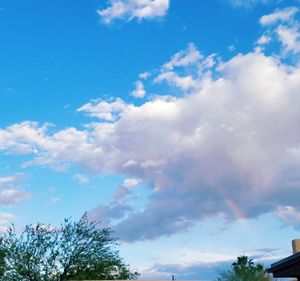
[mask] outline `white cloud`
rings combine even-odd
[[[250,8],[259,4],[268,4],[272,2],[274,0],[228,0],[230,4],[234,6],[234,7],[249,8]]]
[[[53,205],[58,203],[60,200],[60,198],[58,197],[54,197],[50,199],[49,202],[49,203]]]
[[[36,146],[45,146],[48,140],[44,135],[45,131],[49,128],[49,124],[46,124],[40,127],[39,128],[37,122],[24,121],[24,122],[17,124],[12,125],[5,130],[0,130],[0,149],[4,149],[8,147],[16,153],[19,154],[25,154],[32,153],[36,152]]]
[[[198,85],[198,81],[197,81],[191,76],[181,76],[177,74],[178,73],[172,71],[168,71],[168,72],[161,73],[160,75],[155,78],[154,82],[157,83],[165,81],[170,85],[173,85],[181,89],[182,90],[187,90],[196,88]]]
[[[89,182],[89,178],[87,176],[80,174],[79,175],[78,173],[74,175],[73,178],[73,179],[77,181],[81,184],[85,184]]]
[[[30,194],[19,187],[19,186],[16,182],[20,181],[22,179],[22,175],[14,175],[12,176],[0,177],[0,205],[3,207],[9,207],[21,201],[23,201],[29,198],[30,198]]]
[[[203,58],[196,46],[194,44],[190,43],[187,49],[179,52],[174,55],[170,61],[165,64],[164,64],[163,68],[167,70],[172,70],[176,67],[179,67],[191,65],[198,63],[201,58]]]
[[[46,126],[44,125],[40,127],[38,123],[25,121],[8,127],[4,130],[0,130],[0,150],[8,150],[17,154],[31,154],[35,155],[34,160],[24,163],[23,168],[33,164],[42,165],[48,165],[57,170],[65,170],[70,163],[78,163],[79,158],[84,159],[91,159],[91,156],[101,159],[102,151],[99,147],[95,146],[87,131],[83,130],[78,130],[71,127],[64,130],[58,131],[51,136],[47,135]],[[102,124],[102,133],[109,132],[109,124]],[[90,165],[89,169],[93,171],[93,167],[98,166],[93,162],[86,161]],[[44,157],[45,153],[52,157]]]
[[[215,55],[212,55],[206,58],[204,58],[195,45],[191,43],[186,49],[175,54],[171,59],[171,60],[163,65],[160,70],[160,74],[154,79],[154,83],[167,82],[169,85],[174,86],[179,88],[183,91],[189,91],[199,89],[203,83],[203,82],[210,78],[211,73],[211,69],[215,66]]]
[[[230,52],[234,52],[236,49],[235,45],[230,45],[228,48],[228,49]]]
[[[259,45],[263,45],[267,44],[272,40],[271,37],[270,37],[266,35],[263,35],[255,42]]]
[[[126,103],[125,103],[122,99],[118,98],[110,102],[104,101],[93,101],[88,103],[76,110],[79,112],[84,112],[88,114],[89,116],[94,117],[108,121],[113,121],[117,119],[127,107]]]
[[[283,46],[283,49],[285,53],[291,52],[294,53],[299,53],[300,51],[300,32],[298,28],[299,27],[294,26],[292,27],[288,27],[281,25],[277,28],[277,30],[276,31],[279,39]]]
[[[1,188],[0,191],[0,205],[8,207],[14,205],[19,202],[27,199],[31,197],[30,196],[29,193],[25,192],[25,191],[13,188]]]
[[[128,178],[124,180],[122,184],[123,186],[127,188],[134,187],[140,184],[141,180],[140,179],[132,178]]]
[[[261,17],[260,22],[262,25],[268,28],[266,32],[255,42],[259,45],[265,45],[272,40],[280,44],[282,51],[280,55],[283,57],[288,55],[291,53],[295,54],[300,52],[300,31],[299,27],[300,25],[299,21],[295,19],[295,14],[299,12],[299,9],[295,7],[291,7],[279,10],[278,10],[268,15]]]
[[[151,75],[151,72],[147,71],[139,74],[139,78],[144,80],[148,79]]]
[[[111,6],[107,8],[102,10],[98,10],[97,12],[101,17],[103,21],[107,24],[112,23],[110,22],[117,18],[121,18],[125,16],[128,12],[128,8],[124,2],[120,1],[111,1]]]
[[[284,9],[278,10],[270,14],[262,16],[260,19],[260,23],[263,25],[270,25],[275,24],[279,22],[287,22],[291,21],[293,17],[299,10],[295,7],[290,7]]]
[[[131,95],[136,98],[142,98],[146,95],[146,91],[145,91],[143,82],[141,81],[137,81],[135,84],[135,90],[131,92]]]
[[[9,176],[5,177],[0,177],[0,184],[3,184],[13,182],[19,179],[19,177],[17,176]]]
[[[274,215],[280,218],[284,223],[284,224],[294,226],[300,227],[300,212],[297,208],[290,206],[280,206],[275,210]]]
[[[104,23],[109,24],[117,19],[123,19],[127,20],[138,19],[138,20],[160,18],[165,16],[169,8],[169,0],[109,0],[109,7],[97,11]]]

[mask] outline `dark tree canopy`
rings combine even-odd
[[[217,281],[271,281],[272,279],[267,273],[264,268],[262,264],[257,263],[259,264],[254,263],[252,259],[250,259],[246,256],[242,256],[238,257],[236,262],[232,263],[232,264],[231,268],[220,272]]]
[[[0,252],[0,280],[11,281],[54,281],[77,280],[90,280],[137,279],[138,273],[132,272],[119,256],[119,252],[115,249],[117,245],[116,239],[111,237],[112,231],[107,228],[99,228],[97,224],[93,222],[89,222],[85,214],[78,222],[73,222],[67,218],[60,227],[56,229],[39,223],[36,225],[27,225],[22,233],[18,233],[13,226],[1,237]]]

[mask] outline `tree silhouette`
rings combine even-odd
[[[37,225],[27,225],[22,233],[18,233],[14,227],[10,227],[8,231],[2,237],[0,241],[0,257],[0,281],[62,281],[71,280],[136,279],[138,274],[130,271],[129,267],[124,263],[115,247],[117,246],[116,239],[111,237],[111,230],[107,228],[100,228],[95,222],[89,222],[85,214],[79,221],[74,222],[69,219],[65,220],[60,227],[55,228],[38,223]]]

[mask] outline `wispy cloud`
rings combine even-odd
[[[5,177],[0,177],[0,184],[5,184],[13,182],[19,180],[19,176],[7,176]]]
[[[207,76],[210,76],[210,70],[215,64],[214,55],[204,58],[194,44],[189,44],[187,49],[181,51],[177,53],[166,63],[162,66],[160,70],[160,74],[154,79],[154,83],[166,82],[170,85],[177,87],[184,91],[196,90],[196,89],[201,87],[201,82],[207,78]],[[188,69],[188,71],[184,70]]]
[[[290,52],[295,53],[299,53],[300,51],[300,31],[298,26],[293,26],[289,27],[281,25],[277,28],[277,30],[276,31],[280,41],[282,42],[285,54]]]
[[[25,192],[25,191],[10,187],[11,188],[1,188],[0,191],[0,204],[3,206],[11,206],[19,202],[27,199],[30,197],[29,193]]]
[[[280,206],[275,210],[274,215],[281,219],[285,225],[295,226],[298,230],[300,227],[300,210],[294,207],[290,206]]]
[[[144,19],[151,19],[160,18],[165,16],[169,8],[169,0],[108,0],[109,6],[106,8],[98,10],[97,12],[105,24],[109,24],[118,19],[129,21],[133,19],[143,20]]]
[[[300,53],[300,35],[299,22],[295,19],[295,15],[299,12],[299,9],[295,7],[289,7],[282,9],[278,9],[274,12],[270,14],[262,16],[260,19],[260,23],[263,27],[267,27],[267,31],[265,33],[257,42],[260,45],[264,45],[268,43],[273,39],[280,42],[282,47],[282,54],[296,53]]]
[[[274,0],[225,0],[228,1],[232,6],[236,7],[245,8],[250,8],[260,4],[268,4],[274,2]]]
[[[54,205],[60,202],[60,198],[58,197],[52,197],[52,199],[51,197],[47,203],[49,204],[47,205]]]
[[[74,175],[73,178],[75,180],[81,184],[85,184],[89,182],[89,178],[87,176],[80,174],[78,174],[78,173]]]
[[[10,176],[0,177],[0,205],[3,207],[9,207],[21,201],[23,201],[30,198],[31,197],[29,193],[24,190],[23,189],[18,182],[22,180],[24,175],[14,175]]]
[[[279,22],[287,22],[291,21],[294,15],[298,12],[298,8],[294,7],[284,8],[286,9],[277,10],[270,14],[262,16],[260,19],[260,23],[263,25],[270,25],[275,24]]]
[[[141,180],[134,178],[128,178],[124,180],[122,185],[127,188],[134,187],[140,184]]]

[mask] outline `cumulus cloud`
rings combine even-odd
[[[66,129],[50,136],[38,127],[34,129],[43,134],[36,134],[39,142],[33,140],[25,142],[26,146],[34,145],[41,152],[37,156],[37,163],[76,162],[86,167],[93,167],[100,173],[104,170],[133,175],[146,181],[151,181],[155,192],[144,210],[134,213],[116,226],[117,231],[127,240],[154,238],[162,234],[170,234],[184,230],[197,221],[222,213],[230,215],[231,211],[224,199],[228,197],[237,203],[249,217],[270,211],[284,199],[288,203],[296,197],[288,196],[292,191],[288,186],[279,188],[286,166],[296,169],[299,165],[298,154],[289,152],[299,145],[299,134],[297,122],[300,117],[298,108],[300,73],[298,69],[287,68],[276,59],[259,53],[251,53],[246,55],[239,55],[219,66],[222,77],[211,81],[205,88],[188,96],[172,99],[158,99],[144,103],[140,106],[131,106],[121,118],[113,123],[97,123],[88,131],[79,131],[75,129]],[[102,209],[100,213],[119,214],[118,209]],[[10,140],[15,138],[9,128],[4,130]],[[101,152],[98,155],[92,152],[97,149]],[[13,142],[12,149],[16,148],[16,142]],[[285,196],[278,197],[282,192]],[[68,130],[72,132],[70,138]]]
[[[170,0],[108,0],[109,5],[107,8],[97,11],[102,20],[105,24],[109,24],[115,20],[118,19],[128,20],[137,19],[139,20],[148,19],[160,18],[165,16],[169,8]]]
[[[85,130],[78,130],[72,127],[57,131],[51,135],[47,134],[48,125],[38,126],[40,125],[36,122],[26,121],[10,126],[5,129],[0,129],[0,149],[6,151],[18,154],[31,154],[35,155],[34,160],[23,163],[23,167],[30,165],[50,166],[56,170],[63,171],[72,163],[78,163],[85,158],[84,163],[89,166],[89,170],[93,171],[93,167],[97,170],[99,165],[94,162],[96,158],[101,159],[102,153],[102,149],[93,143],[93,137]],[[108,135],[110,123],[102,125],[102,130],[98,127],[99,132],[104,137],[105,131]]]
[[[128,199],[132,195],[127,182],[117,190],[110,206],[99,206],[90,211],[89,217],[113,224],[118,236],[127,241],[150,239],[183,231],[197,223],[217,216],[229,220],[254,217],[279,210],[288,217],[280,208],[288,207],[297,210],[299,202],[300,134],[299,126],[300,114],[300,70],[293,63],[280,60],[280,56],[254,52],[236,55],[227,61],[223,61],[214,55],[204,57],[194,45],[189,45],[187,49],[180,52],[160,68],[160,74],[171,72],[181,77],[186,77],[188,72],[193,79],[186,82],[186,86],[174,83],[173,86],[178,88],[174,96],[157,96],[139,105],[129,104],[120,99],[105,101],[93,101],[78,109],[97,119],[81,129],[69,128],[62,130],[47,130],[47,126],[31,122],[23,122],[0,130],[0,149],[13,153],[24,153],[31,154],[33,159],[29,164],[46,165],[56,168],[66,168],[70,165],[77,165],[98,174],[107,173],[121,174],[130,179],[140,179],[152,192],[143,208],[133,210]],[[155,79],[157,84],[164,81]]]
[[[10,126],[5,130],[0,130],[0,149],[5,150],[8,146],[14,152],[18,154],[23,154],[34,153],[36,152],[35,145],[42,146],[46,144],[47,138],[43,137],[45,132],[49,128],[49,124],[46,124],[38,128],[38,124],[35,122],[24,121],[24,122]]]

